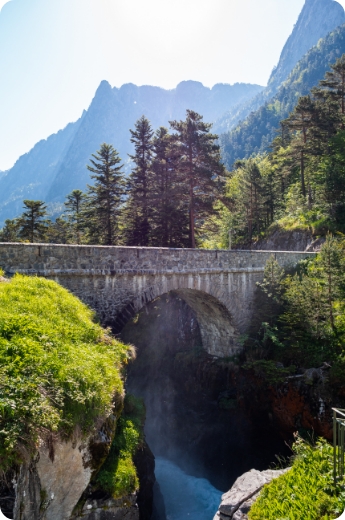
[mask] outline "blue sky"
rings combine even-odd
[[[0,0],[0,145],[0,170],[9,169],[20,155],[30,150],[35,143],[62,128],[69,122],[76,120],[89,105],[97,87],[103,78],[118,87],[125,83],[148,84],[171,88],[181,81],[190,79],[197,80],[210,87],[217,83],[249,82],[265,85],[273,67],[278,61],[281,50],[304,4],[304,0],[62,0]]]

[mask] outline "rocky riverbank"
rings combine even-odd
[[[230,490],[222,496],[222,500],[218,510],[213,520],[248,520],[248,512],[258,496],[264,485],[270,483],[273,479],[277,478],[288,471],[288,469],[276,470],[266,470],[261,472],[254,469],[240,476],[235,482]]]

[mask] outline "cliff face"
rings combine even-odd
[[[66,441],[50,435],[41,440],[36,454],[21,465],[0,479],[0,503],[2,511],[10,518],[18,520],[111,520],[115,518],[131,520],[150,520],[152,514],[154,478],[154,457],[146,443],[142,444],[135,454],[135,463],[140,484],[140,491],[117,499],[113,498],[100,489],[94,489],[92,478],[108,454],[116,426],[116,417],[110,416],[99,430],[87,438],[82,438],[76,433],[72,439]]]
[[[14,520],[64,520],[70,518],[72,511],[89,482],[92,472],[90,465],[90,454],[87,444],[79,439],[75,441],[54,443],[54,448],[52,443],[44,444],[39,448],[37,455],[33,460],[21,466],[18,479],[15,485],[16,497],[14,512]],[[55,452],[52,456],[52,448]]]
[[[288,76],[296,64],[310,48],[317,44],[320,38],[324,37],[335,28],[345,22],[345,13],[343,7],[337,2],[333,0],[306,0],[304,6],[296,24],[282,51],[278,65],[272,73],[268,86],[271,91],[276,90],[279,86]]]

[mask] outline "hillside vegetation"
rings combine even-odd
[[[14,464],[18,464],[26,455],[34,452],[38,436],[54,431],[63,438],[69,437],[77,427],[85,434],[93,430],[96,421],[107,417],[113,409],[115,401],[120,402],[123,393],[122,369],[130,354],[128,348],[116,340],[96,322],[93,312],[57,283],[40,278],[16,275],[10,282],[0,282],[0,470],[5,471]],[[122,410],[118,404],[118,414]]]
[[[343,512],[345,508],[345,495],[340,484],[334,486],[333,475],[333,449],[325,440],[319,440],[314,447],[298,438],[293,448],[295,453],[292,468],[286,473],[265,486],[259,497],[252,507],[248,515],[250,520],[317,520],[329,520],[338,518]]]
[[[272,143],[270,153],[254,155],[248,159],[237,161],[229,175],[226,184],[226,195],[218,206],[219,214],[205,225],[205,246],[225,248],[229,247],[229,230],[232,235],[232,245],[250,247],[252,243],[278,229],[291,230],[297,229],[309,232],[316,236],[324,236],[328,233],[345,233],[345,53],[332,64],[322,80],[308,94],[297,99],[295,108],[286,119],[280,121],[282,131],[280,136],[276,137]],[[345,38],[345,25],[340,31]],[[216,233],[207,231],[212,229],[218,228]]]

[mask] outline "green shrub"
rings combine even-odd
[[[242,366],[246,370],[253,370],[256,375],[260,377],[264,380],[269,384],[278,384],[284,382],[288,376],[294,373],[296,367],[292,365],[287,368],[281,367],[273,360],[258,360],[246,363]]]
[[[97,477],[95,484],[114,498],[119,498],[133,492],[139,488],[139,482],[135,466],[133,460],[133,456],[143,440],[143,428],[145,420],[145,408],[142,400],[138,399],[130,395],[125,398],[124,412],[118,422],[116,433],[110,452]]]
[[[345,494],[340,486],[336,488],[333,483],[333,448],[324,440],[319,440],[314,447],[303,441],[299,438],[293,447],[296,454],[291,470],[277,479],[273,480],[270,484],[264,487],[259,497],[252,507],[249,516],[249,520],[329,520],[338,518],[345,508]]]
[[[58,432],[64,436],[69,436],[77,425],[84,433],[91,430],[97,418],[107,416],[112,409],[114,396],[123,393],[121,368],[128,358],[128,348],[114,339],[99,325],[94,322],[93,312],[57,283],[40,278],[17,275],[8,283],[0,285],[0,469],[5,470],[13,463],[20,461],[21,454],[34,450],[39,434],[49,431]]]

